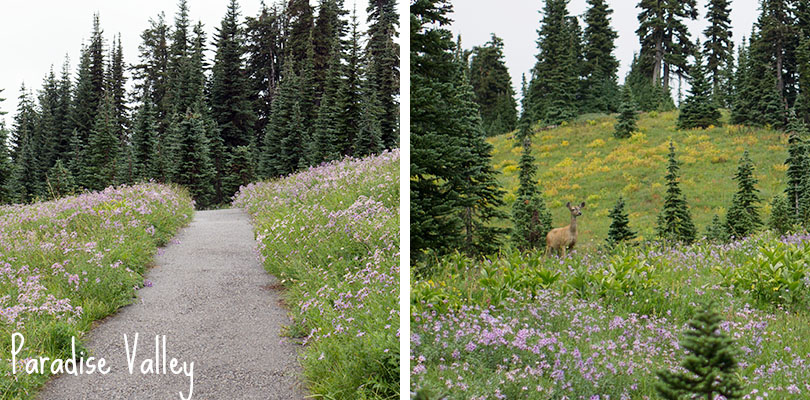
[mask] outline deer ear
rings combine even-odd
[[[580,208],[584,208],[585,206],[585,202],[582,202],[580,206]]]
[[[571,205],[570,201],[566,203],[566,207],[569,209],[571,209]]]

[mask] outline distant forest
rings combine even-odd
[[[619,113],[614,136],[621,139],[630,138],[636,129],[637,111],[675,110],[672,86],[678,83],[678,129],[705,128],[722,124],[720,108],[730,109],[730,123],[787,130],[791,138],[786,209],[803,227],[810,223],[810,195],[800,196],[810,185],[810,150],[807,125],[810,120],[810,0],[760,0],[758,17],[750,33],[735,50],[731,38],[731,0],[705,0],[707,26],[701,37],[693,37],[686,24],[700,17],[697,0],[638,0],[637,33],[640,46],[623,85],[618,85],[618,62],[614,54],[617,35],[610,22],[611,10],[607,0],[587,0],[588,8],[582,17],[570,15],[567,0],[544,0],[538,29],[536,65],[523,80],[521,114],[504,60],[503,41],[494,34],[488,43],[466,51],[450,31],[452,0],[416,0],[411,2],[411,183],[412,249],[417,258],[428,252],[448,253],[459,249],[470,254],[488,254],[497,251],[509,231],[495,222],[505,219],[503,193],[491,161],[492,147],[484,137],[513,132],[520,157],[520,186],[512,211],[512,239],[518,247],[540,247],[551,222],[542,199],[543,183],[537,179],[531,144],[533,134],[539,129],[565,124],[586,113]],[[690,82],[689,93],[682,94],[681,82]]]
[[[360,157],[399,147],[399,46],[396,41],[399,20],[395,0],[369,0],[367,30],[361,33],[356,15],[344,9],[344,0],[320,0],[316,9],[306,0],[294,0],[268,7],[263,3],[258,15],[241,20],[238,1],[232,0],[210,43],[200,23],[191,23],[186,0],[180,0],[172,26],[161,12],[140,35],[138,63],[125,63],[120,34],[111,41],[105,40],[99,16],[95,14],[90,39],[83,44],[77,72],[73,73],[67,58],[58,77],[52,67],[36,94],[23,86],[10,130],[0,124],[0,203],[29,202],[82,191],[149,180],[183,185],[189,189],[200,209],[226,203],[240,186],[254,181],[288,174],[306,167],[348,156]],[[213,61],[205,58],[209,44],[215,52]]]

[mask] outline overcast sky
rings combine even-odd
[[[488,0],[462,0],[453,2],[454,12],[451,17],[454,21],[451,27],[452,32],[462,35],[462,46],[467,49],[486,43],[493,33],[503,39],[506,64],[512,77],[513,87],[519,97],[522,72],[527,74],[527,80],[536,61],[539,21],[541,17],[540,11],[546,2],[539,0],[502,0],[495,2]],[[622,82],[629,69],[634,52],[638,52],[640,47],[638,38],[635,32],[638,27],[638,0],[608,0],[609,7],[615,11],[611,16],[611,25],[619,35],[614,53],[620,62],[619,81]],[[739,45],[741,38],[750,35],[752,25],[759,13],[759,0],[732,0],[731,22],[735,46]],[[698,0],[700,7],[699,20],[688,23],[693,39],[699,34],[702,43],[703,39],[702,33],[707,24],[705,20],[707,0]],[[570,0],[568,8],[570,14],[582,17],[587,9],[586,0]],[[580,26],[584,29],[583,18],[580,18]]]
[[[24,82],[26,87],[38,91],[52,64],[59,78],[66,53],[70,58],[74,79],[80,55],[81,44],[89,38],[92,30],[93,13],[99,12],[101,27],[108,45],[114,36],[121,32],[124,58],[128,64],[136,63],[141,32],[149,27],[149,18],[155,18],[162,10],[166,15],[167,24],[173,25],[178,2],[174,0],[139,0],[135,1],[83,0],[27,0],[23,1],[4,1],[0,15],[0,52],[3,56],[0,66],[0,89],[5,89],[0,94],[6,100],[0,104],[0,111],[9,112],[4,116],[9,128],[17,106],[20,86]],[[213,37],[214,28],[219,27],[222,18],[225,14],[229,0],[187,0],[192,25],[201,20],[208,34],[209,44]],[[256,16],[260,8],[260,0],[239,0],[242,22],[246,16]],[[365,26],[367,0],[356,0],[358,17],[362,26]],[[351,11],[355,0],[345,0],[346,7]],[[282,0],[264,0],[268,6]],[[310,0],[314,6],[318,1]]]

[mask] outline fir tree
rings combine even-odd
[[[348,29],[347,23],[343,18],[348,13],[343,7],[343,0],[320,0],[318,10],[318,15],[314,23],[312,34],[312,42],[313,54],[312,61],[314,71],[327,71],[330,65],[333,51],[340,51],[340,47],[335,48],[332,44],[336,41],[340,42]],[[322,73],[316,73],[313,77],[314,94],[316,106],[320,104],[325,88],[325,80],[326,74]]]
[[[76,193],[77,187],[73,175],[60,159],[47,171],[46,178],[47,190],[50,197],[56,199]]]
[[[120,178],[118,175],[121,161],[120,146],[120,139],[117,134],[117,123],[112,96],[108,94],[104,98],[99,107],[94,127],[90,134],[89,140],[83,155],[86,161],[83,170],[82,186],[95,191],[102,190],[108,186],[117,184]]]
[[[336,40],[333,44],[337,50],[333,52],[325,83],[325,88],[321,103],[318,109],[318,113],[313,130],[310,153],[314,164],[339,159],[345,146],[342,139],[345,134],[341,129],[348,128],[349,124],[344,118],[344,110],[346,106],[346,83],[343,77],[343,70],[341,62],[340,44]]]
[[[613,12],[604,0],[588,0],[589,7],[584,16],[586,26],[584,32],[584,65],[583,74],[584,78],[583,111],[590,112],[617,112],[616,105],[619,95],[617,80],[617,74],[619,63],[613,54],[615,47],[615,41],[618,37],[617,32],[610,27],[610,16]]]
[[[378,154],[382,151],[384,147],[382,139],[382,128],[380,124],[382,111],[382,107],[379,103],[379,97],[375,95],[376,92],[373,81],[365,81],[365,93],[360,122],[353,146],[353,156],[358,157],[364,157],[369,155]]]
[[[292,63],[299,68],[304,67],[304,62],[307,56],[311,41],[311,34],[314,27],[314,21],[313,10],[308,0],[290,0],[285,10],[287,21],[287,30],[286,41],[284,44],[284,63]],[[300,74],[300,68],[293,71]]]
[[[39,140],[38,149],[39,154],[38,167],[38,177],[29,177],[33,179],[43,178],[47,170],[56,162],[60,155],[57,151],[60,140],[61,142],[62,124],[68,116],[60,113],[60,101],[59,84],[51,66],[51,69],[44,81],[38,96],[40,117],[37,126]]]
[[[674,109],[675,105],[668,90],[662,86],[651,82],[645,72],[641,60],[638,56],[634,56],[630,70],[625,80],[624,85],[630,87],[634,102],[638,106],[641,111],[665,111]]]
[[[711,222],[707,228],[706,234],[706,238],[716,243],[723,243],[728,241],[729,237],[726,225],[721,220],[719,216],[715,214]]]
[[[753,36],[751,46],[761,48],[767,64],[774,73],[769,76],[775,76],[774,89],[778,98],[779,107],[784,114],[795,98],[795,77],[796,71],[795,50],[798,46],[799,34],[796,17],[791,0],[763,0],[760,8],[761,13],[756,23],[760,33],[757,42]]]
[[[454,111],[458,117],[461,130],[462,144],[466,147],[469,157],[460,164],[460,174],[450,178],[454,188],[461,196],[461,207],[459,211],[462,222],[462,240],[461,249],[470,254],[490,254],[498,249],[501,236],[508,231],[493,225],[495,220],[507,217],[499,208],[503,203],[503,191],[497,181],[497,173],[492,166],[491,159],[492,146],[486,141],[480,116],[475,100],[475,96],[464,66],[457,58],[455,64],[457,71],[454,83],[456,90],[455,107]]]
[[[787,204],[792,220],[797,223],[801,223],[800,219],[802,210],[805,208],[801,202],[802,196],[802,186],[804,181],[810,174],[804,168],[805,161],[808,156],[807,151],[807,146],[804,140],[807,136],[808,132],[806,125],[796,117],[796,113],[791,113],[790,121],[786,129],[789,135],[788,144],[788,157],[785,162],[787,169],[786,173],[787,179],[787,186],[785,190]]]
[[[517,111],[510,76],[504,60],[502,39],[493,34],[491,40],[484,45],[473,49],[470,67],[470,81],[476,96],[476,102],[479,106],[484,129],[489,137],[514,130],[517,122]]]
[[[627,213],[625,210],[625,204],[624,199],[620,196],[616,204],[609,214],[611,219],[611,223],[609,228],[607,241],[608,245],[612,247],[624,242],[630,241],[636,238],[636,233],[629,228],[629,218]]]
[[[168,67],[170,55],[169,46],[169,28],[166,24],[164,14],[160,13],[157,19],[149,19],[150,27],[141,33],[142,44],[138,46],[140,62],[132,67],[136,91],[142,96],[148,89],[150,102],[154,105],[155,116],[158,126],[158,139],[163,140],[169,125],[169,117],[172,113],[170,102],[171,97],[170,92]]]
[[[578,70],[577,61],[580,43],[571,43],[574,36],[567,9],[568,0],[548,0],[545,4],[541,25],[539,31],[537,62],[533,70],[533,76],[529,90],[530,104],[532,108],[531,115],[549,125],[558,124],[574,117],[577,111],[576,96],[578,89],[578,74],[571,72]]]
[[[696,230],[691,217],[685,197],[681,192],[678,173],[680,168],[675,156],[675,149],[674,144],[670,141],[667,173],[665,177],[667,184],[667,189],[662,210],[657,219],[657,225],[656,230],[659,237],[668,241],[683,242],[689,244],[695,240],[696,234]]]
[[[672,71],[687,71],[687,57],[694,53],[694,45],[691,41],[688,29],[684,22],[686,20],[693,20],[698,16],[696,1],[692,0],[681,1],[673,0],[641,0],[637,6],[642,10],[638,16],[639,26],[637,32],[641,45],[640,60],[644,67],[644,73],[655,87],[661,85],[668,90]]]
[[[749,156],[747,151],[745,151],[740,161],[737,173],[734,178],[738,185],[738,190],[734,196],[730,207],[727,214],[726,225],[728,233],[735,238],[743,238],[754,232],[762,226],[762,222],[760,218],[757,204],[759,203],[758,191],[755,187],[757,182],[753,174],[753,164]]]
[[[364,103],[363,96],[363,81],[361,73],[363,64],[363,57],[361,43],[362,40],[356,13],[353,12],[351,17],[349,41],[347,51],[344,58],[346,63],[344,68],[345,82],[345,92],[343,96],[343,114],[340,119],[345,124],[339,127],[343,133],[338,142],[342,145],[341,154],[349,155],[353,155],[353,145],[356,141],[355,136],[356,127],[360,125],[363,112],[360,106]],[[387,119],[392,116],[386,116]]]
[[[23,203],[29,202],[41,194],[40,165],[39,157],[40,153],[38,133],[38,123],[39,116],[35,108],[31,93],[22,85],[20,91],[17,113],[14,117],[12,144],[12,158],[14,164],[10,182],[8,186],[15,201]]]
[[[188,189],[195,201],[198,208],[204,208],[211,205],[213,200],[213,182],[216,172],[210,159],[208,139],[205,122],[200,113],[189,110],[183,117],[177,118],[171,127],[170,134],[172,141],[171,153],[175,162],[171,170],[172,182],[182,185]]]
[[[519,127],[516,144],[522,146],[522,153],[518,167],[519,171],[519,185],[516,198],[512,208],[512,216],[513,229],[511,238],[516,247],[522,250],[541,249],[545,247],[545,236],[551,228],[551,215],[546,206],[535,180],[536,170],[534,163],[534,158],[531,153],[532,134],[528,118],[522,118]],[[524,83],[523,95],[525,96],[526,90]]]
[[[796,220],[795,216],[792,212],[790,205],[786,197],[782,195],[778,195],[773,198],[771,205],[771,215],[768,224],[769,228],[780,234],[784,234],[794,230],[794,221]]]
[[[268,9],[263,3],[257,17],[246,17],[246,49],[248,57],[246,63],[246,70],[252,90],[254,104],[254,113],[256,117],[255,130],[257,134],[257,143],[262,143],[264,130],[269,120],[271,105],[277,93],[278,84],[281,78],[284,42],[283,34],[285,15],[279,10],[277,4]]]
[[[722,106],[727,103],[725,99],[726,95],[723,89],[725,79],[724,72],[727,68],[727,64],[731,62],[733,49],[732,34],[730,27],[730,0],[710,0],[708,4],[708,10],[706,15],[709,25],[703,32],[707,39],[703,46],[707,61],[706,69],[712,86],[712,98],[717,104]]]
[[[491,165],[490,147],[485,140],[470,86],[461,66],[454,59],[454,45],[450,32],[443,26],[449,23],[447,15],[453,8],[446,0],[429,0],[411,3],[411,109],[411,205],[413,257],[419,257],[422,252],[430,249],[442,253],[457,249],[464,249],[473,252],[486,252],[488,247],[497,246],[497,232],[489,228],[487,221],[500,203],[500,193]]]
[[[669,400],[676,400],[686,398],[699,398],[714,399],[716,395],[721,396],[726,399],[737,399],[742,397],[743,389],[736,372],[738,366],[736,361],[737,353],[732,339],[727,336],[721,328],[722,319],[718,313],[713,310],[714,305],[710,303],[704,305],[694,318],[688,322],[689,327],[680,343],[687,353],[681,365],[687,372],[658,371],[659,381],[655,387],[662,397]]]
[[[637,116],[634,101],[633,101],[629,85],[625,84],[622,91],[622,100],[619,111],[620,113],[614,128],[614,137],[619,138],[629,138],[631,135],[637,128],[636,122],[638,117]]]
[[[149,99],[151,94],[147,87],[141,105],[137,112],[132,138],[133,159],[135,176],[135,181],[146,181],[150,179],[161,180],[160,166],[157,159],[160,155],[160,149],[158,145],[158,134],[156,117],[153,104]]]
[[[691,82],[690,94],[685,101],[678,118],[678,129],[706,128],[711,125],[719,125],[720,113],[717,109],[717,105],[712,98],[712,88],[710,82],[706,80],[703,69],[702,58],[699,52],[695,54],[695,63],[690,70]]]
[[[212,116],[219,127],[225,147],[228,151],[237,146],[251,144],[254,137],[252,130],[255,118],[250,100],[249,86],[246,77],[243,58],[245,53],[244,33],[239,24],[239,7],[236,0],[231,0],[226,14],[216,32],[215,39],[217,49],[212,70],[210,89],[210,100]]]
[[[247,146],[240,146],[235,148],[228,163],[228,169],[225,175],[225,180],[222,184],[226,193],[234,193],[238,191],[241,186],[245,186],[256,180],[256,169],[253,158],[254,150]]]
[[[69,58],[66,55],[61,74],[61,78],[57,85],[57,104],[55,113],[58,117],[56,123],[57,132],[55,132],[58,138],[55,142],[55,147],[54,151],[58,158],[64,158],[70,151],[70,141],[74,127],[71,120],[73,101],[73,87],[71,75]]]
[[[0,109],[0,204],[10,203],[14,199],[9,189],[13,167],[8,146],[9,142],[8,132],[2,119],[2,117],[7,113]],[[6,99],[0,97],[0,104]],[[1,95],[4,89],[0,89],[0,95]]]
[[[105,78],[104,45],[98,14],[94,15],[93,28],[89,45],[82,50],[73,108],[72,123],[78,131],[82,143],[87,143],[91,131],[94,127],[97,112],[104,96]]]
[[[399,16],[396,10],[396,0],[370,0],[367,7],[368,39],[366,46],[366,55],[369,59],[370,69],[367,74],[375,89],[381,111],[379,118],[381,133],[381,139],[385,147],[390,149],[399,147],[399,108],[400,84],[399,59],[400,49],[396,39],[399,35],[397,31],[399,24]]]

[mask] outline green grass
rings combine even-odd
[[[235,198],[234,205],[245,209],[252,215],[260,250],[267,270],[281,280],[285,287],[284,296],[295,320],[286,333],[290,336],[303,339],[306,345],[301,352],[301,363],[312,398],[335,399],[399,399],[399,151],[359,160],[348,159],[323,165],[274,181],[252,184],[242,188]]]
[[[803,399],[810,395],[810,371],[805,366],[810,360],[810,344],[805,340],[810,331],[810,249],[807,234],[781,238],[767,232],[727,245],[703,243],[689,247],[669,247],[651,243],[609,252],[593,250],[577,253],[565,259],[507,251],[482,261],[455,255],[449,256],[432,265],[416,265],[415,270],[426,274],[412,288],[412,390],[437,398],[461,399],[480,398],[589,399],[596,395],[614,398],[655,399],[656,371],[675,368],[684,356],[677,343],[699,303],[711,300],[718,304],[726,334],[733,338],[738,352],[739,374],[750,399],[768,393],[772,399]]]
[[[781,132],[770,129],[728,125],[706,129],[676,130],[677,111],[660,113],[641,113],[638,123],[638,132],[630,139],[616,139],[612,136],[615,116],[586,115],[569,124],[548,130],[536,129],[533,147],[538,169],[537,179],[552,214],[555,228],[570,223],[570,215],[563,205],[568,201],[588,203],[578,220],[579,247],[591,247],[604,243],[610,221],[607,215],[620,195],[624,197],[632,228],[640,233],[640,239],[653,239],[656,218],[663,203],[667,148],[670,139],[675,142],[677,158],[681,163],[681,186],[689,204],[694,222],[702,235],[715,213],[723,217],[736,190],[736,184],[732,179],[743,151],[748,150],[752,157],[761,198],[763,217],[769,216],[771,198],[784,190],[787,137]],[[505,134],[488,139],[494,147],[493,164],[502,173],[500,181],[506,190],[506,210],[511,210],[518,184],[517,167],[521,149],[514,147],[514,134]],[[510,226],[510,221],[501,221],[502,226]]]
[[[109,188],[103,191],[29,205],[0,207],[0,360],[0,399],[33,398],[37,388],[47,380],[49,373],[26,374],[23,370],[26,359],[44,357],[65,359],[71,356],[71,337],[77,337],[79,351],[83,349],[81,339],[95,321],[115,312],[118,308],[132,302],[137,291],[144,283],[144,275],[158,246],[167,242],[177,230],[189,221],[193,212],[191,198],[185,190],[156,184],[144,184],[129,187]],[[17,373],[12,375],[11,354],[12,336],[14,332],[23,334],[26,343],[22,353],[17,355]]]

